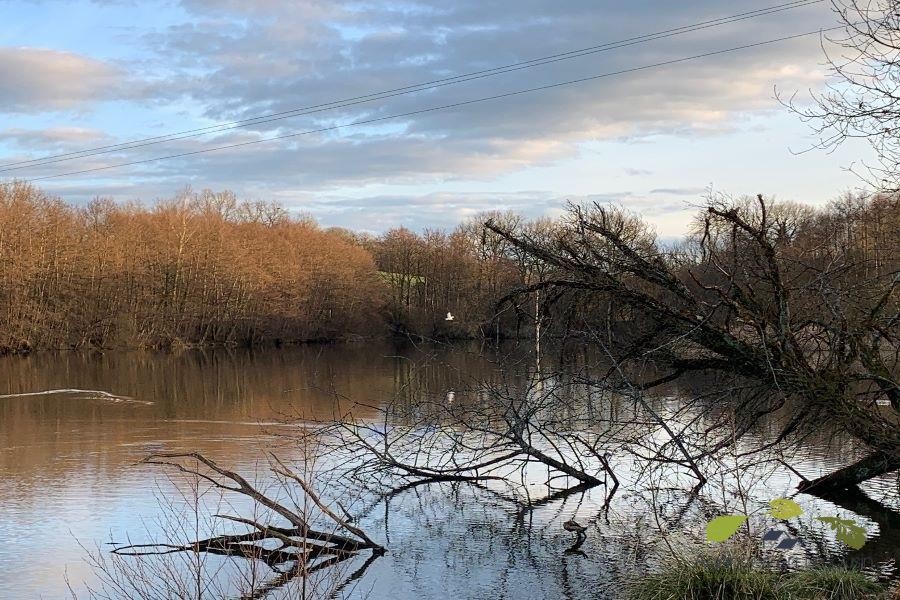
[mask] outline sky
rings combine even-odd
[[[531,217],[559,215],[568,201],[619,204],[643,215],[663,237],[681,236],[707,191],[737,196],[760,193],[791,201],[820,205],[861,183],[847,168],[868,157],[862,145],[849,143],[831,153],[810,150],[811,130],[777,100],[776,91],[804,102],[828,81],[819,34],[655,67],[650,65],[836,26],[829,4],[821,2],[493,76],[227,130],[42,165],[9,164],[237,121],[361,96],[700,23],[787,2],[633,0],[629,2],[578,0],[331,1],[327,0],[74,0],[0,1],[0,180],[23,179],[74,203],[100,196],[148,202],[175,195],[186,188],[230,190],[249,200],[270,200],[313,215],[324,225],[380,232],[392,227],[449,228],[486,210],[511,209]],[[593,80],[443,109],[437,107],[593,76]],[[234,144],[238,147],[158,161],[152,159]],[[285,140],[250,143],[295,134]]]

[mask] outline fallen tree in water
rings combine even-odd
[[[760,418],[779,411],[787,416],[777,442],[831,426],[857,440],[869,453],[856,464],[801,484],[803,492],[827,494],[900,469],[900,302],[900,227],[882,231],[879,251],[837,244],[830,236],[830,215],[794,206],[773,205],[760,195],[755,202],[711,199],[690,245],[671,251],[661,249],[647,227],[635,216],[595,204],[589,207],[572,206],[564,223],[552,235],[532,236],[487,222],[487,228],[546,266],[546,276],[509,299],[540,292],[556,301],[609,303],[607,322],[629,324],[630,336],[615,335],[609,324],[587,322],[571,333],[606,352],[616,367],[607,374],[627,381],[631,387],[645,391],[685,379],[692,373],[722,374],[752,383],[759,392],[752,403],[730,402],[740,433],[749,431]],[[697,458],[723,449],[741,438],[734,434],[731,441],[712,440],[706,447],[691,453]],[[893,206],[893,220],[900,214],[900,196],[872,200]],[[644,372],[649,362],[666,371],[651,378],[629,375]]]
[[[540,466],[542,483],[553,493],[606,485],[612,492],[620,484],[609,460],[622,437],[619,432],[628,425],[615,419],[598,422],[589,405],[577,394],[570,393],[572,385],[562,384],[553,376],[533,372],[529,378],[515,382],[472,382],[473,388],[449,403],[444,395],[416,394],[413,405],[397,397],[378,406],[365,405],[366,412],[375,412],[379,418],[355,419],[352,412],[308,430],[307,434],[323,454],[339,458],[346,480],[373,491],[389,493],[406,486],[445,481],[474,482],[497,482],[506,487],[522,487],[535,478],[534,470]]]
[[[756,456],[745,457],[732,441],[745,435],[743,422],[722,431],[730,416],[710,414],[697,399],[682,406],[645,393],[636,386],[596,385],[578,371],[566,377],[557,372],[541,374],[529,362],[507,367],[490,382],[478,381],[453,393],[429,391],[428,377],[410,377],[410,381],[424,382],[364,410],[352,409],[328,422],[301,421],[298,428],[279,428],[278,439],[321,459],[320,468],[298,470],[270,454],[268,474],[278,481],[274,492],[197,453],[154,454],[144,463],[174,470],[220,491],[250,500],[247,506],[234,505],[228,516],[217,510],[218,528],[227,523],[226,533],[188,538],[183,542],[116,545],[114,557],[207,556],[247,559],[237,563],[259,563],[269,576],[253,579],[255,598],[279,587],[284,594],[333,568],[338,572],[330,581],[354,581],[384,550],[379,538],[398,543],[386,530],[392,498],[406,492],[416,498],[429,484],[456,494],[461,489],[477,490],[485,502],[504,507],[502,515],[514,527],[533,521],[527,516],[543,506],[558,515],[554,528],[565,518],[574,518],[594,536],[606,517],[620,478],[632,486],[643,468],[651,473],[637,487],[653,497],[652,512],[657,513],[655,493],[686,481],[672,474],[672,464],[715,483],[753,465]],[[734,385],[722,399],[739,394],[749,408],[766,399],[755,390]],[[690,528],[680,521],[691,509],[690,501],[658,527],[661,531]],[[607,496],[596,496],[589,513],[573,514],[593,487]],[[365,530],[376,527],[383,507],[385,530],[370,536]],[[576,537],[574,546],[559,552],[582,553],[583,538]],[[712,495],[683,492],[703,505]],[[759,469],[736,476],[758,479]],[[736,463],[723,465],[719,452]],[[871,549],[891,553],[887,538],[885,547]],[[167,597],[147,593],[135,597]],[[309,597],[333,597],[324,592]],[[714,405],[721,397],[707,398]]]
[[[284,586],[296,578],[302,579],[354,557],[364,551],[372,551],[371,559],[344,581],[344,585],[358,578],[372,560],[387,550],[353,522],[349,515],[342,516],[324,502],[309,483],[274,455],[270,454],[270,470],[286,487],[297,486],[305,501],[300,503],[293,493],[290,504],[260,490],[239,474],[225,468],[200,453],[161,453],[148,456],[142,463],[172,468],[197,482],[208,484],[212,490],[239,495],[270,512],[266,518],[224,514],[213,515],[217,519],[241,526],[248,531],[216,535],[184,543],[115,544],[111,552],[118,557],[159,557],[178,553],[207,554],[261,561],[275,576],[255,582],[241,598],[262,598],[270,591]],[[117,565],[110,566],[100,560],[99,569],[106,572],[106,586],[122,593],[148,583],[145,577],[134,576],[141,571]],[[127,573],[125,578],[109,577],[117,571]],[[140,590],[137,597],[146,597],[146,590]],[[164,569],[171,576],[172,568]],[[274,522],[280,518],[285,524]]]
[[[183,542],[161,541],[112,545],[115,559],[148,559],[181,555],[238,558],[265,565],[271,575],[236,578],[247,583],[248,589],[239,594],[216,591],[224,596],[259,599],[274,590],[295,584],[307,588],[305,580],[370,551],[370,557],[352,573],[331,578],[327,591],[319,590],[307,597],[330,597],[362,576],[369,565],[388,550],[358,525],[376,506],[405,491],[424,485],[446,483],[473,485],[503,503],[514,506],[519,520],[529,511],[601,485],[608,487],[607,506],[619,483],[600,444],[604,431],[585,434],[568,429],[575,421],[548,418],[549,413],[576,406],[546,381],[533,379],[524,394],[485,389],[491,400],[484,405],[449,405],[424,398],[417,406],[420,416],[401,425],[403,407],[390,401],[382,408],[383,422],[353,420],[349,414],[336,421],[305,425],[288,436],[291,446],[300,447],[309,457],[325,457],[322,468],[311,467],[304,477],[273,453],[268,455],[269,473],[277,482],[273,490],[252,484],[244,476],[197,452],[155,453],[143,459],[142,464],[162,467],[208,488],[198,498],[212,490],[244,498],[250,503],[231,514],[215,513],[213,518],[241,529]],[[142,598],[185,593],[167,581],[177,569],[94,558],[95,569],[101,573],[109,599],[125,595]],[[547,495],[531,497],[525,479],[529,468],[546,467]],[[203,575],[199,566],[195,577],[206,586],[217,569]],[[312,480],[328,491],[331,503],[314,491]],[[165,491],[165,502],[177,501],[179,491]],[[565,552],[579,552],[583,537]],[[352,503],[353,499],[363,498],[362,505]],[[186,536],[182,531],[167,538]]]

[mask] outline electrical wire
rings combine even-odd
[[[69,176],[78,175],[190,156],[281,140],[352,127],[423,114],[541,91],[558,88],[570,85],[652,69],[730,53],[824,33],[824,32],[842,29],[841,25],[728,48],[680,58],[554,83],[478,98],[411,111],[314,129],[257,140],[253,140],[197,150],[73,171],[25,179],[24,182],[33,182]]]
[[[796,0],[792,2],[728,16],[594,46],[459,75],[334,101],[221,124],[162,135],[53,155],[40,158],[0,164],[0,173],[64,162],[191,138],[269,123],[330,110],[344,108],[461,83],[572,59],[711,28],[820,3],[825,0]]]

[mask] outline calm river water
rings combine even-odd
[[[152,451],[198,450],[237,471],[253,473],[263,454],[287,428],[281,425],[284,416],[329,417],[341,408],[334,392],[374,404],[398,394],[461,394],[472,381],[497,371],[496,356],[477,347],[441,349],[364,344],[247,351],[186,352],[175,355],[129,352],[98,354],[41,354],[0,359],[0,569],[0,598],[46,598],[85,597],[98,582],[85,557],[109,540],[149,541],[165,527],[170,514],[158,497],[170,484],[155,468],[135,464]],[[437,483],[398,495],[369,513],[362,523],[371,535],[385,542],[390,552],[374,561],[340,594],[351,597],[390,598],[614,598],[626,578],[652,565],[661,543],[652,509],[655,504],[676,539],[701,536],[703,519],[719,512],[717,492],[696,498],[675,489],[652,498],[623,484],[606,512],[600,512],[606,490],[598,488],[523,511],[497,499],[490,490]],[[881,577],[895,577],[900,549],[900,519],[888,513],[853,514],[851,503],[841,508],[806,496],[796,497],[809,514],[837,514],[854,518],[867,527],[871,539],[862,553],[849,551],[810,520],[801,523],[801,548],[783,558],[785,564],[818,558],[859,563]],[[811,476],[848,458],[825,441],[791,463]],[[789,473],[777,473],[763,482],[758,502],[790,493],[796,482]],[[559,525],[572,516],[591,525],[581,553],[564,553],[573,540]],[[887,479],[869,485],[869,493],[896,506],[897,479]],[[361,568],[363,556],[347,569]]]

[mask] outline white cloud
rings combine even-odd
[[[201,77],[181,78],[170,87],[204,105],[212,119],[236,119],[307,106],[587,46],[746,10],[746,3],[702,1],[686,7],[657,0],[644,6],[583,0],[554,4],[532,1],[509,5],[469,0],[454,2],[373,2],[350,5],[339,2],[235,4],[229,0],[185,0],[190,11],[203,19],[155,34],[148,41],[165,52],[166,60],[203,68]],[[820,85],[818,40],[811,38],[693,62],[405,118],[401,132],[362,134],[352,128],[279,146],[277,152],[242,149],[239,158],[220,153],[186,161],[186,171],[226,177],[237,169],[251,179],[279,177],[271,166],[294,166],[281,175],[286,184],[325,189],[350,183],[430,181],[464,177],[481,178],[573,156],[581,142],[674,133],[698,135],[728,132],[742,113],[774,109],[772,87],[778,81],[787,89],[804,89]],[[413,111],[532,86],[634,67],[812,29],[811,14],[825,22],[828,12],[808,8],[525,71],[259,126],[260,135],[290,132]]]
[[[17,113],[32,113],[44,111],[80,108],[90,103],[122,96],[123,71],[116,66],[74,53],[40,48],[14,47],[0,47],[0,112]]]
[[[419,222],[448,223],[485,207],[533,202],[547,210],[560,194],[515,192],[448,197],[420,193],[427,186],[449,181],[488,182],[502,175],[577,158],[586,142],[625,139],[647,143],[647,157],[615,168],[637,184],[662,170],[652,144],[658,134],[691,138],[734,134],[750,116],[781,109],[772,97],[774,83],[788,90],[814,88],[821,84],[819,39],[812,37],[670,66],[386,122],[390,127],[345,128],[330,132],[46,182],[53,188],[75,190],[126,190],[146,199],[171,193],[186,184],[280,198],[327,198],[353,187],[373,201],[360,204],[346,197],[321,210],[345,221],[405,222],[417,213]],[[123,70],[127,69],[134,112],[185,106],[215,122],[252,117],[398,87],[617,40],[762,7],[735,0],[700,0],[689,5],[658,0],[627,3],[597,0],[488,2],[482,0],[341,2],[325,0],[298,2],[218,0],[182,0],[179,20],[158,27],[137,29],[132,41],[143,45],[142,60],[119,67],[65,52],[35,51],[43,60],[33,79],[21,75],[16,87],[0,80],[0,99],[15,97],[9,87],[25,90],[11,106],[56,110],[122,94]],[[427,108],[538,85],[610,72],[806,31],[832,23],[827,8],[817,5],[766,17],[417,94],[289,119],[205,139],[189,139],[15,173],[27,177],[134,161]],[[25,152],[75,143],[48,129],[43,145],[39,133],[5,132],[23,159]],[[691,196],[700,188],[654,178],[653,202],[627,197],[650,211],[671,198]],[[388,185],[418,188],[389,198],[361,188]],[[69,57],[69,66],[50,69],[51,57]],[[412,202],[412,212],[390,203]],[[384,209],[373,217],[365,207]]]
[[[40,129],[10,128],[0,131],[0,142],[10,143],[22,149],[45,150],[51,148],[56,150],[81,148],[98,144],[106,144],[111,142],[114,138],[108,133],[92,128],[68,126]]]
[[[461,222],[493,210],[511,210],[527,217],[558,216],[563,213],[569,203],[578,204],[596,203],[621,206],[633,211],[638,211],[665,235],[679,235],[691,212],[683,198],[650,196],[642,193],[625,191],[586,195],[561,195],[556,191],[524,190],[515,192],[498,191],[494,192],[462,193],[438,192],[422,194],[393,194],[354,197],[304,194],[287,191],[277,197],[284,205],[313,215],[325,225],[380,232],[400,225],[416,230],[422,227],[452,229]]]

